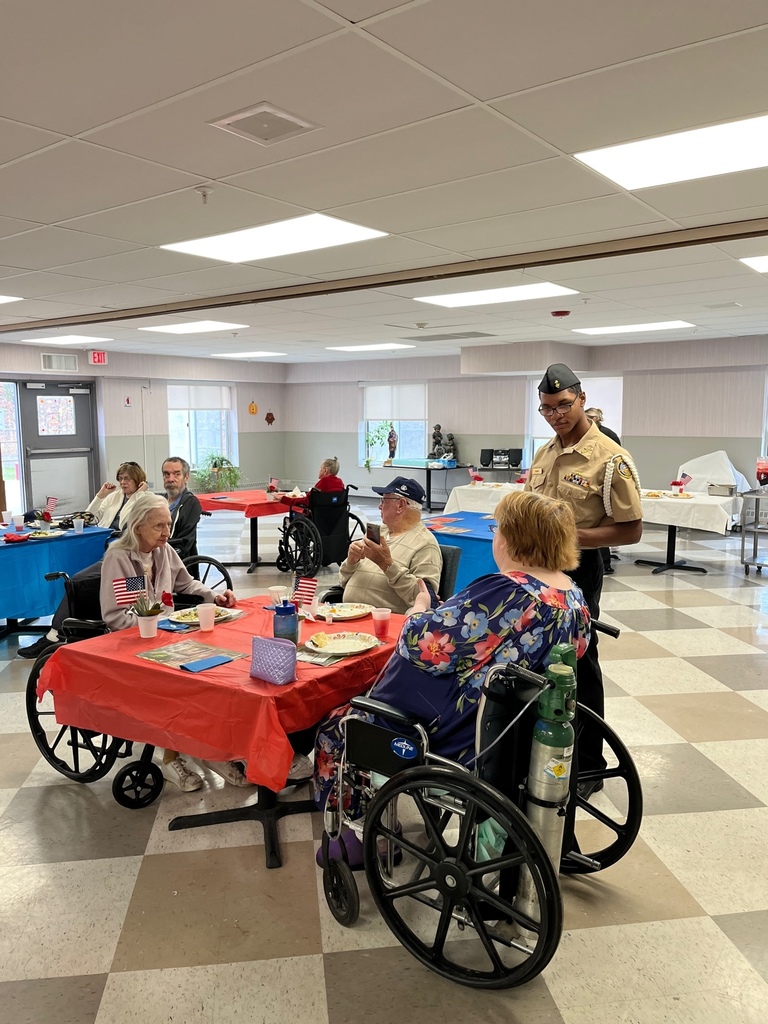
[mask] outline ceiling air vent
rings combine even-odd
[[[53,353],[41,353],[42,370],[57,371],[76,372],[78,369],[78,358],[76,354]]]
[[[417,342],[428,341],[451,341],[495,337],[495,335],[481,332],[470,332],[466,332],[435,334],[423,332],[417,335],[403,338],[400,340]]]
[[[263,146],[269,146],[317,129],[321,126],[282,110],[265,101],[256,105],[207,123]]]

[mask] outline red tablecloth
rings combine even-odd
[[[289,506],[279,501],[269,499],[265,490],[243,490],[231,492],[219,492],[215,494],[197,494],[203,511],[212,512],[219,510],[242,511],[246,518],[284,514],[289,511]]]
[[[390,656],[404,617],[392,615],[390,642],[363,655],[348,658],[324,668],[298,662],[296,682],[280,687],[249,677],[251,640],[254,635],[272,636],[272,613],[263,609],[267,599],[259,596],[238,602],[248,613],[233,622],[217,624],[212,634],[178,634],[162,632],[155,639],[140,639],[137,627],[60,647],[47,663],[39,680],[38,693],[53,692],[57,722],[181,751],[199,759],[247,761],[247,778],[276,791],[284,787],[293,754],[286,733],[311,727],[332,710],[368,688]],[[197,675],[135,657],[137,652],[175,643],[186,637],[223,648],[247,652],[249,656]],[[302,640],[318,631],[337,632],[347,629],[373,634],[372,620],[368,617],[346,624],[302,623]]]

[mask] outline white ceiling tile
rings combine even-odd
[[[130,308],[144,305],[163,304],[171,300],[171,296],[167,291],[143,286],[112,284],[112,285],[86,289],[73,293],[73,297],[79,302],[103,308]],[[62,296],[52,294],[47,297],[52,301],[58,301]]]
[[[117,283],[125,283],[146,278],[157,277],[215,267],[221,265],[214,261],[203,258],[156,248],[143,248],[124,253],[66,265],[66,274],[76,277],[80,276],[101,282],[109,281]]]
[[[83,278],[51,273],[33,273],[13,278],[14,294],[27,298],[39,297],[68,292],[73,292],[86,289],[91,286],[102,284],[97,280],[89,281]]]
[[[0,238],[7,237],[42,226],[38,222],[34,222],[25,220],[20,220],[13,218],[0,217]]]
[[[137,247],[133,243],[116,240],[55,227],[44,227],[9,238],[0,239],[0,262],[25,269],[43,269],[131,250]]]
[[[63,136],[57,133],[46,131],[0,117],[0,162],[5,163],[41,149],[62,140]]]
[[[494,258],[533,252],[541,252],[592,244],[598,242],[637,236],[645,236],[670,230],[670,223],[665,220],[640,225],[592,230],[550,237],[537,241],[525,240],[515,244],[497,245],[487,248],[467,250],[466,255],[474,259]]]
[[[715,217],[712,214],[688,217],[682,217],[676,220],[683,228],[707,226],[715,222],[730,222],[743,220],[764,219],[768,218],[768,206],[763,205],[744,209],[724,210],[721,216]]]
[[[639,190],[636,196],[661,213],[675,220],[694,217],[707,216],[711,222],[722,222],[736,219],[730,212],[752,207],[755,211],[751,216],[755,218],[765,216],[768,205],[768,168],[760,168]],[[766,53],[768,57],[768,36]]]
[[[14,313],[18,312],[20,319],[42,320],[71,315],[76,316],[92,312],[92,306],[80,305],[67,301],[57,301],[49,299],[34,299],[14,304]],[[69,294],[64,299],[69,299]]]
[[[102,145],[212,177],[219,178],[384,131],[468,105],[468,101],[434,79],[358,35],[344,34],[324,40],[312,47],[261,64],[241,75],[236,76],[92,134],[88,137]],[[317,130],[266,148],[216,128],[205,122],[266,100],[284,110],[322,126]],[[361,103],[355,82],[366,82],[365,103]]]
[[[205,295],[216,295],[306,283],[311,279],[244,265],[232,265],[230,266],[218,266],[212,269],[166,276],[157,276],[145,279],[139,279],[134,283],[175,291]]]
[[[264,265],[269,269],[312,276],[323,275],[341,270],[375,272],[375,268],[396,265],[409,266],[411,261],[419,258],[438,259],[445,256],[444,252],[432,245],[406,238],[391,235],[386,237],[272,259]]]
[[[229,180],[241,187],[318,210],[392,194],[541,160],[551,156],[551,150],[486,110],[476,108],[463,110],[303,157],[235,176]]]
[[[717,248],[733,257],[738,259],[768,254],[768,234],[757,237],[742,239],[718,243]]]
[[[336,21],[296,0],[218,0],[214,8],[205,0],[132,0],[131,4],[95,3],[90,0],[40,0],[33,4],[18,2],[3,5],[3,32],[7,41],[0,67],[0,115],[68,134],[78,133],[257,62],[337,29]]]
[[[203,183],[211,189],[205,205],[202,196],[191,188],[145,200],[102,212],[67,221],[66,228],[115,237],[151,246],[209,236],[299,216],[307,212],[303,208],[286,204],[221,183]]]
[[[528,272],[534,276],[560,283],[566,277],[575,281],[585,277],[640,273],[644,271],[695,265],[710,262],[721,262],[723,258],[721,247],[713,245],[697,245],[658,251],[639,252],[618,256],[593,259],[553,265],[544,265],[533,268]]]
[[[560,82],[494,103],[497,109],[567,154],[720,121],[762,113],[768,108],[768,77],[764,72],[768,42],[768,29],[657,56],[566,82]]]
[[[615,193],[619,190],[605,179],[584,168],[575,161],[559,158],[518,167],[348,206],[344,206],[328,211],[335,216],[382,230],[405,233],[417,230],[551,206],[553,196],[561,204]]]
[[[322,6],[347,19],[352,23],[357,24],[367,19],[399,7],[411,2],[411,0],[322,0]]]
[[[660,267],[656,269],[620,274],[607,274],[569,278],[567,274],[558,282],[585,292],[603,292],[609,289],[619,289],[632,286],[650,289],[658,285],[668,285],[675,288],[675,283],[744,278],[751,272],[744,265],[726,259],[718,262],[679,267]]]
[[[197,184],[197,179],[184,173],[78,141],[69,141],[0,168],[0,214],[47,222],[57,221]]]
[[[466,253],[493,246],[514,245],[589,231],[596,239],[604,228],[632,227],[650,224],[660,219],[625,195],[614,195],[538,210],[410,233],[413,238],[447,249]]]
[[[473,95],[485,100],[718,35],[764,24],[766,7],[761,0],[735,0],[726,6],[719,0],[700,0],[692,5],[678,4],[671,10],[667,0],[645,0],[641,15],[628,19],[626,8],[612,0],[584,0],[577,4],[517,4],[504,0],[433,0],[397,11],[368,27],[369,32]]]
[[[9,279],[27,273],[24,269],[5,267],[0,266],[0,280]]]

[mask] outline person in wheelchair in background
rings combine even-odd
[[[590,637],[590,614],[583,594],[566,573],[579,562],[574,514],[567,503],[530,492],[515,492],[505,496],[496,508],[493,547],[498,573],[481,577],[438,607],[430,609],[430,595],[423,581],[390,661],[368,695],[416,716],[429,733],[430,751],[467,766],[474,758],[476,718],[482,685],[493,664],[514,664],[540,673],[548,666],[550,649],[556,644],[573,643],[579,657],[586,651]],[[342,718],[350,714],[350,704],[337,709],[317,727],[314,777],[317,808],[337,799],[336,776],[343,745]],[[362,845],[352,829],[341,833],[351,868],[362,867]],[[363,816],[358,793],[352,793],[347,811],[350,819]],[[330,842],[330,856],[340,856],[337,839]],[[352,712],[380,725],[374,717]],[[322,867],[322,847],[316,859]]]
[[[144,576],[147,598],[151,603],[171,604],[174,593],[195,595],[210,603],[225,607],[235,607],[236,599],[231,589],[217,595],[190,575],[176,551],[169,544],[172,525],[172,514],[165,498],[147,493],[138,497],[130,509],[123,533],[108,549],[104,557],[101,575],[100,600],[102,619],[111,631],[134,627],[136,618],[129,612],[129,606],[118,603],[114,582]],[[164,776],[186,792],[202,787],[203,778],[188,768],[178,751],[165,750],[163,763]],[[246,785],[243,769],[235,763],[202,762],[233,785]]]
[[[146,473],[138,463],[131,461],[123,463],[119,466],[115,477],[117,484],[108,481],[104,483],[88,506],[87,511],[95,516],[97,525],[119,531],[135,498],[147,489]],[[23,658],[34,659],[47,648],[59,642],[61,625],[66,617],[70,614],[67,599],[63,598],[52,619],[51,629],[34,643],[18,650],[18,655]],[[100,576],[101,560],[75,574],[73,578],[76,582]]]
[[[325,493],[344,491],[345,487],[338,474],[339,470],[339,461],[337,457],[324,459],[320,465],[318,473],[318,482],[310,489]],[[309,506],[309,494],[298,497],[292,497],[287,494],[280,494],[281,503],[288,505],[292,512],[302,512],[307,510]]]

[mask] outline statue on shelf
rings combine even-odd
[[[390,459],[394,459],[396,452],[398,437],[393,425],[392,426],[387,437],[387,441]]]
[[[446,439],[445,451],[443,457],[449,459],[458,460],[458,446],[455,437],[452,433],[448,433]]]
[[[433,430],[432,437],[432,449],[429,454],[428,458],[434,458],[438,459],[443,457],[445,449],[443,442],[443,438],[441,424],[436,424]]]

